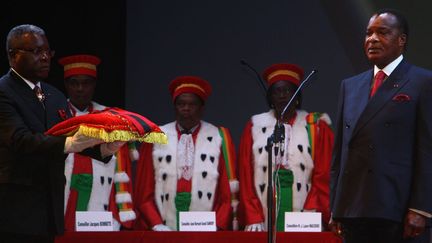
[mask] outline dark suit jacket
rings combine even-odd
[[[67,112],[67,101],[64,95],[52,86],[42,82],[41,87],[46,96],[45,110],[29,86],[12,71],[0,78],[0,232],[10,232],[26,234],[35,234],[42,235],[62,233],[64,228],[64,187],[65,183],[64,170],[65,155],[64,150],[65,137],[56,137],[42,135],[46,130],[62,120],[59,111]],[[98,150],[99,155],[93,157],[101,158]]]
[[[403,60],[392,73],[377,92],[373,98],[368,98],[373,72],[370,70],[348,79],[342,81],[339,101],[336,136],[331,171],[331,207],[334,218],[346,218],[367,217],[388,219],[401,222],[408,209],[412,208],[432,213],[432,72],[412,65]]]

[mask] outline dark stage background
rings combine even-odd
[[[45,29],[52,48],[56,50],[49,82],[63,90],[62,69],[57,62],[58,58],[69,54],[88,53],[100,56],[102,61],[98,71],[99,81],[95,100],[105,105],[125,108],[142,114],[161,125],[174,119],[171,100],[167,88],[170,81],[178,75],[198,75],[212,83],[214,92],[207,102],[205,119],[210,122],[230,128],[237,145],[244,125],[251,115],[263,112],[268,109],[253,72],[241,65],[240,60],[245,59],[261,73],[270,64],[280,62],[290,62],[300,64],[308,74],[313,69],[318,70],[317,76],[305,87],[303,94],[303,107],[309,111],[327,112],[335,120],[339,84],[341,80],[369,68],[362,50],[365,27],[372,12],[382,7],[393,7],[402,10],[408,18],[411,29],[407,58],[412,62],[423,67],[432,68],[431,53],[432,34],[429,25],[432,21],[430,12],[432,2],[426,0],[411,2],[401,0],[395,1],[327,0],[219,1],[170,1],[142,0],[112,1],[89,1],[77,0],[72,2],[56,1],[17,1],[4,3],[0,24],[0,42],[3,47],[0,70],[2,74],[8,70],[7,57],[4,49],[6,35],[13,26],[25,23],[35,24]]]
[[[1,74],[8,71],[8,63],[6,53],[6,37],[10,29],[17,25],[24,24],[34,24],[44,29],[48,38],[51,48],[56,52],[51,64],[51,70],[48,82],[64,91],[62,66],[58,63],[58,59],[64,56],[85,53],[99,56],[102,60],[98,70],[99,81],[95,99],[105,105],[123,107],[125,103],[125,63],[126,9],[126,3],[122,1],[86,1],[82,0],[68,1],[29,1],[7,1],[1,4],[3,11],[0,18],[0,44]]]

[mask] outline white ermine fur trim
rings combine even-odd
[[[92,189],[88,205],[88,211],[105,211],[105,206],[109,204],[109,199],[111,195],[111,190],[114,183],[114,175],[116,162],[115,159],[110,160],[107,164],[103,162],[92,159],[93,173],[93,182]]]
[[[139,151],[138,153],[137,149],[133,148],[131,149],[129,149],[129,155],[132,161],[137,161],[139,158]]]
[[[222,141],[218,128],[206,122],[201,121],[201,126],[195,142],[195,152],[192,173],[192,182],[190,211],[211,211],[213,208],[215,191],[217,184],[219,175],[218,168],[220,152],[220,148]],[[169,142],[167,145],[155,144],[153,151],[153,163],[155,174],[155,200],[162,218],[170,228],[176,229],[176,210],[174,200],[176,195],[177,183],[177,151],[178,137],[174,121],[161,127],[168,137]]]
[[[239,192],[239,181],[236,179],[229,181],[230,187],[230,189],[231,193],[235,193]]]
[[[129,210],[125,211],[120,211],[119,213],[119,217],[121,222],[125,222],[127,221],[134,220],[136,219],[136,215],[134,211],[132,210]]]
[[[114,182],[126,183],[130,181],[130,179],[126,172],[118,172],[120,173],[115,173],[114,178]]]
[[[291,129],[285,129],[286,133],[290,130],[290,134],[285,134],[285,136],[290,136],[289,144],[285,144],[285,153],[288,153],[288,167],[293,173],[294,179],[292,187],[293,195],[293,211],[301,211],[311,186],[311,175],[314,167],[312,159],[309,152],[310,148],[309,140],[307,130],[305,129],[307,112],[301,110],[297,110],[297,115]],[[267,143],[267,139],[273,132],[276,121],[273,110],[253,116],[252,119],[252,133],[253,143],[252,147],[254,160],[254,176],[255,188],[263,208],[266,221],[267,221],[267,198],[268,154],[265,148]],[[272,170],[274,170],[274,161],[273,166]]]
[[[114,217],[113,220],[113,231],[120,231],[121,226],[120,222],[118,222]]]
[[[234,212],[238,211],[236,210],[239,203],[240,202],[236,199],[232,199],[234,200],[231,200],[231,205],[232,207]]]
[[[325,122],[330,126],[332,123],[330,118],[328,114],[326,113],[321,113],[321,115],[319,119],[320,121],[324,121]]]
[[[115,200],[117,204],[124,203],[128,203],[132,202],[132,199],[130,193],[126,192],[120,193],[118,192],[115,196]]]

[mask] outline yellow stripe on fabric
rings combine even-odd
[[[205,93],[204,89],[202,88],[198,85],[190,83],[186,83],[188,84],[182,84],[178,86],[175,90],[176,91],[182,88],[185,88],[190,87],[195,88],[199,90],[204,93]]]
[[[117,162],[116,165],[116,171],[117,173],[122,172],[124,171],[123,164],[124,163],[123,160],[123,156],[121,155],[121,151],[119,150],[116,155]]]
[[[222,138],[222,148],[226,166],[228,178],[230,180],[236,179],[236,176],[234,172],[234,159],[232,155],[231,147],[228,145],[232,144],[232,139],[229,135],[228,129],[225,128],[220,126],[219,131]]]
[[[291,76],[299,80],[300,80],[300,78],[298,74],[298,73],[292,71],[286,70],[278,70],[268,75],[268,80],[270,80],[274,77],[280,75],[286,75]]]
[[[97,71],[96,70],[96,65],[95,65],[88,63],[71,63],[73,64],[68,64],[64,66],[64,71],[65,71],[75,68],[85,68],[93,70]]]
[[[317,112],[312,113],[308,114],[307,118],[308,130],[308,134],[311,151],[311,156],[313,160],[315,155],[315,150],[316,138],[318,131],[317,132],[318,127],[317,126],[317,122],[321,114]]]
[[[310,142],[311,150],[311,157],[314,158],[315,152],[315,146],[316,130],[316,125],[314,124],[312,125],[311,126],[311,138]]]
[[[115,169],[116,173],[122,173],[122,172],[126,173],[124,169],[125,169],[125,165],[128,161],[127,162],[128,159],[124,157],[128,155],[124,154],[129,152],[128,148],[124,149],[124,147],[120,148],[116,155],[117,160],[116,163],[116,167]],[[129,193],[127,189],[127,184],[123,182],[115,182],[115,186],[117,194],[118,193]],[[132,208],[131,204],[126,202],[122,203],[117,203],[118,208],[121,210],[127,210]]]

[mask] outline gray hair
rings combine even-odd
[[[9,50],[14,48],[13,43],[17,40],[23,35],[28,33],[33,34],[42,35],[40,36],[45,35],[45,33],[43,29],[37,26],[29,24],[22,24],[24,25],[20,25],[16,26],[10,30],[7,36],[6,45],[6,50],[8,54],[11,51]]]

